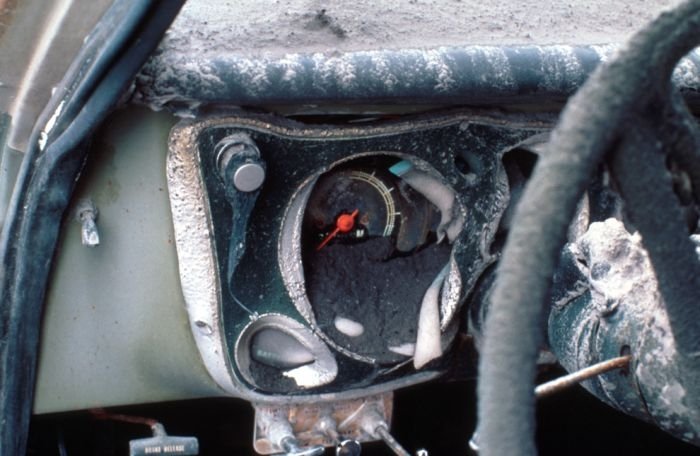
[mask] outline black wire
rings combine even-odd
[[[81,47],[73,62],[67,71],[66,75],[56,89],[53,99],[60,99],[63,104],[55,125],[48,136],[47,141],[55,139],[73,119],[97,85],[108,69],[112,66],[131,38],[152,6],[152,1],[129,0],[113,2],[104,14],[107,20],[100,20],[106,24],[94,28],[86,38],[85,45]],[[42,118],[37,122],[37,126],[44,126],[48,120],[44,115],[53,115],[57,107],[52,104],[49,111],[42,113]],[[119,23],[120,27],[113,27],[113,23]]]
[[[66,113],[66,126],[46,147],[43,153],[33,152],[27,155],[20,173],[20,188],[15,193],[0,243],[2,266],[0,270],[0,415],[4,423],[0,428],[0,454],[24,455],[32,405],[42,308],[52,257],[57,243],[61,217],[66,209],[85,156],[84,144],[89,135],[105,118],[131,83],[136,73],[158,43],[184,2],[180,0],[167,0],[158,2],[146,2],[147,8],[138,7],[141,17],[125,15],[126,30],[113,22],[113,18],[105,14],[97,26],[111,28],[124,35],[111,46],[105,46],[108,56],[91,66],[95,74],[85,75],[85,86],[70,80],[75,74],[65,78],[65,86],[75,87],[70,92],[85,98],[84,104],[74,100]],[[116,0],[125,9],[140,3],[133,0]],[[38,125],[34,131],[41,131],[44,125]],[[61,102],[53,100],[50,104],[56,106]]]
[[[87,38],[46,106],[39,115],[30,135],[27,150],[15,183],[15,190],[5,215],[6,225],[12,224],[18,217],[22,207],[17,201],[27,190],[29,172],[40,152],[39,141],[50,118],[54,116],[61,104],[61,113],[56,116],[54,127],[45,139],[47,144],[52,141],[73,121],[75,116],[106,71],[123,49],[125,44],[152,5],[152,1],[128,0],[117,0],[110,5]],[[4,227],[0,237],[0,246],[5,244],[5,236],[14,229]],[[124,26],[114,26],[121,23]]]

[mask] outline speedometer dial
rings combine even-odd
[[[332,242],[354,242],[374,237],[389,237],[395,234],[401,222],[399,209],[401,202],[395,199],[396,187],[387,173],[376,170],[368,170],[348,169],[325,175],[320,178],[308,203],[305,218],[305,230],[310,235],[309,242],[317,242],[316,249],[319,250]]]
[[[437,233],[441,217],[438,208],[400,177],[392,172],[393,167],[400,159],[387,156],[375,156],[351,161],[320,176],[309,197],[304,214],[303,235],[304,266],[307,291],[317,324],[334,341],[349,352],[387,364],[402,361],[412,356],[416,338],[418,315],[425,293],[447,263],[451,249],[447,242],[439,243]]]

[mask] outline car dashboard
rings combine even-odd
[[[124,42],[143,58],[113,95],[115,108],[86,111],[100,121],[74,145],[76,159],[51,171],[69,189],[57,196],[49,179],[32,194],[37,177],[23,181],[15,150],[1,155],[8,187],[18,174],[14,199],[0,192],[8,216],[3,225],[7,254],[3,271],[9,278],[28,257],[12,252],[35,248],[48,258],[23,284],[46,275],[46,288],[40,286],[35,386],[26,393],[31,399],[27,454],[127,454],[153,454],[238,454],[368,454],[467,454],[479,451],[475,390],[501,263],[511,231],[522,225],[516,210],[539,163],[555,156],[551,148],[565,104],[599,67],[617,58],[629,35],[667,6],[660,1],[632,13],[636,5],[558,4],[536,16],[530,4],[489,6],[468,2],[401,2],[347,5],[292,1],[212,3],[190,0],[153,28],[153,49],[139,51],[139,40]],[[654,269],[626,212],[627,194],[610,162],[597,164],[566,228],[566,236],[537,333],[536,372],[541,382],[620,356],[617,370],[584,383],[584,387],[538,401],[537,441],[541,454],[617,454],[651,447],[691,455],[700,441],[695,413],[687,411],[683,386],[676,382],[676,352],[667,344],[673,324],[666,319]],[[696,125],[700,91],[700,53],[695,49],[682,58],[670,77]],[[692,241],[697,234],[698,218],[689,177],[669,164]],[[73,124],[61,120],[81,92],[73,90],[55,110],[56,131],[42,125],[47,152]],[[21,199],[37,198],[37,221],[13,236],[14,224],[33,209]],[[55,230],[55,243],[22,241],[22,235],[44,227]],[[129,1],[118,0],[104,14],[128,18]],[[6,303],[23,302],[16,285],[7,285]],[[636,422],[613,408],[654,424]]]

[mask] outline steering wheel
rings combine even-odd
[[[700,0],[689,0],[675,9],[665,13],[637,34],[610,60],[601,65],[566,106],[548,144],[548,153],[541,157],[519,204],[500,264],[485,329],[478,387],[480,455],[535,455],[534,383],[542,320],[554,271],[577,205],[596,169],[605,161],[624,202],[626,216],[640,233],[654,268],[678,350],[689,408],[700,417],[700,303],[696,303],[700,289],[700,265],[679,204],[679,196],[673,188],[671,168],[687,184],[679,189],[695,203],[700,202],[700,128],[671,82],[671,75],[678,61],[700,43]]]

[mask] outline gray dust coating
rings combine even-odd
[[[188,0],[166,39],[166,45],[184,51],[218,54],[225,52],[246,56],[280,57],[287,53],[344,52],[363,50],[430,48],[443,46],[486,45],[604,44],[624,42],[632,33],[664,10],[679,4],[679,0],[628,0],[611,2],[603,0],[570,1],[532,0],[489,2],[470,0],[397,0],[387,1],[365,0],[342,1],[298,0],[250,0],[226,1]]]
[[[631,415],[654,423],[671,434],[697,445],[700,441],[700,427],[697,413],[692,411],[688,390],[693,377],[686,375],[681,366],[677,349],[654,271],[639,234],[630,234],[619,219],[609,219],[604,222],[593,223],[585,234],[575,242],[566,247],[572,254],[581,279],[586,283],[587,292],[573,283],[571,297],[555,303],[550,319],[550,343],[561,364],[570,372],[621,354],[625,345],[633,357],[631,375],[605,374],[582,384],[591,392],[605,402]]]
[[[409,255],[391,257],[395,247],[389,237],[377,237],[358,244],[330,244],[320,251],[311,253],[312,257],[306,262],[307,288],[318,325],[334,340],[351,351],[376,359],[381,363],[392,363],[407,359],[388,348],[415,342],[419,311],[424,294],[434,279],[449,260],[451,248],[447,242],[432,244]],[[351,337],[339,331],[334,323],[338,316],[362,324],[363,333],[356,337]]]

